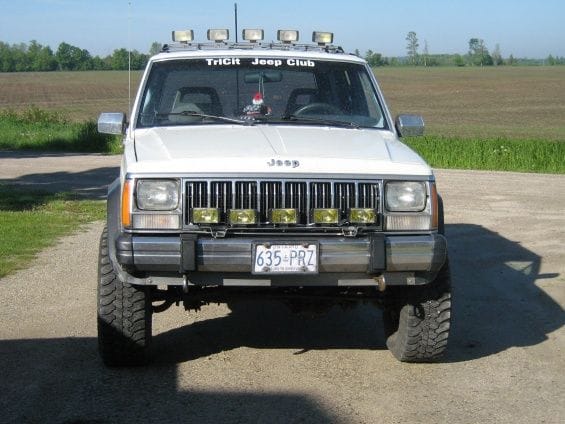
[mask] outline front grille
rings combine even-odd
[[[227,214],[230,209],[254,209],[258,211],[259,217],[259,225],[269,225],[269,211],[274,208],[293,208],[298,210],[299,225],[310,225],[311,211],[315,208],[336,208],[340,211],[341,224],[346,224],[348,210],[354,207],[375,209],[380,213],[380,182],[353,182],[349,181],[337,182],[320,181],[242,180],[229,181],[221,180],[185,181],[186,202],[185,219],[186,224],[191,224],[191,209],[196,208],[216,208],[220,210],[220,224],[225,224],[227,220]]]

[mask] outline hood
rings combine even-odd
[[[143,129],[135,130],[135,147],[137,162],[128,170],[135,172],[222,174],[250,174],[255,175],[268,173],[287,174],[412,175],[430,175],[431,171],[423,159],[398,140],[392,132],[370,129],[356,129],[312,126],[262,125],[247,126],[235,125],[207,125],[188,128],[184,126]]]

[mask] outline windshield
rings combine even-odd
[[[160,126],[213,124],[297,123],[308,125],[330,125],[387,129],[382,108],[366,68],[360,64],[309,59],[220,57],[220,58],[186,59],[153,63],[141,101],[137,128]]]

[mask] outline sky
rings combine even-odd
[[[421,52],[426,42],[430,53],[467,53],[469,38],[482,38],[491,52],[498,43],[503,57],[546,58],[549,54],[565,57],[565,0],[401,0],[368,0],[289,0],[265,1],[238,0],[239,28],[264,28],[267,41],[276,39],[276,29],[298,29],[303,42],[310,42],[312,30],[334,31],[334,43],[352,53],[356,48],[363,54],[369,49],[387,56],[406,56],[406,36],[411,30],[417,33]],[[150,0],[0,0],[0,41],[12,44],[34,40],[55,50],[62,41],[87,50],[93,55],[107,56],[115,49],[128,46],[141,52],[147,52],[152,42],[168,43],[173,29],[194,29],[196,41],[206,41],[206,29],[211,28],[230,28],[230,37],[234,40],[234,1]]]

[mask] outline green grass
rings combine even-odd
[[[40,250],[53,244],[58,237],[71,233],[84,224],[105,218],[106,205],[104,201],[80,200],[70,194],[50,194],[42,192],[25,190],[5,185],[0,185],[0,250],[0,278],[29,264]]]
[[[531,140],[490,139],[470,139],[427,136],[416,138],[411,138],[403,141],[419,153],[433,168],[445,168],[507,171],[544,173],[565,173],[565,143],[557,141]]]
[[[86,152],[121,153],[121,144],[118,137],[98,134],[95,121],[70,122],[58,112],[53,112],[38,108],[33,105],[21,111],[16,111],[8,109],[0,111],[0,149],[7,150],[26,150]]]

